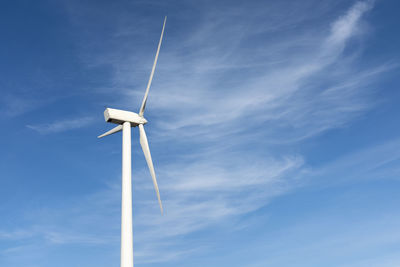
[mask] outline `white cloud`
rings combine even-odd
[[[347,13],[332,24],[331,30],[331,34],[327,40],[330,45],[339,45],[339,46],[356,33],[359,28],[359,22],[362,16],[369,10],[373,7],[372,1],[360,1],[353,5],[353,6]]]
[[[353,183],[358,180],[375,179],[399,179],[400,168],[386,168],[390,166],[399,166],[400,156],[400,140],[393,140],[346,156],[335,162],[312,169],[303,163],[302,157],[264,160],[256,160],[252,158],[242,159],[231,157],[222,163],[214,158],[208,159],[205,155],[197,160],[197,164],[187,164],[183,161],[158,168],[159,183],[165,210],[164,216],[160,216],[155,195],[147,169],[134,169],[134,228],[135,256],[138,263],[173,261],[201,250],[208,250],[208,246],[200,246],[195,242],[182,244],[182,238],[219,225],[230,223],[229,229],[241,226],[235,224],[235,220],[241,216],[267,205],[269,201],[276,197],[301,187],[332,186],[341,183]],[[41,245],[61,246],[70,244],[109,247],[119,250],[120,179],[115,179],[103,190],[84,197],[64,199],[65,205],[53,207],[49,204],[24,216],[33,220],[32,226],[21,231],[4,231],[0,233],[0,239],[15,240],[27,240],[27,243],[40,241]],[[352,235],[363,240],[352,247],[359,251],[365,245],[369,247],[379,246],[399,238],[390,234],[382,236],[378,228],[383,217],[376,221],[365,222],[365,227]],[[354,237],[345,233],[334,238],[320,236],[303,249],[311,251],[316,248],[335,248],[340,247]],[[296,225],[296,229],[282,229],[280,230],[303,235],[307,234],[306,229],[315,233],[316,229],[330,229],[330,223],[335,220],[321,216],[321,221]],[[362,229],[370,229],[369,223],[373,224],[377,234],[375,239],[367,238]],[[273,252],[288,243],[284,240],[274,242]],[[298,246],[292,253],[302,253],[302,246]],[[278,262],[283,259],[275,254],[273,259]],[[388,218],[386,224],[396,225]]]
[[[346,124],[376,104],[371,87],[379,75],[392,67],[384,64],[380,66],[358,66],[357,61],[361,47],[352,42],[352,52],[344,51],[348,43],[363,32],[363,17],[373,6],[373,1],[359,1],[337,19],[329,24],[324,18],[333,11],[330,3],[318,5],[306,2],[288,5],[263,3],[263,8],[256,5],[244,6],[238,5],[224,6],[222,16],[217,3],[215,10],[199,13],[199,19],[194,22],[192,17],[171,17],[167,24],[166,34],[149,99],[146,115],[164,114],[151,122],[156,124],[158,137],[172,138],[178,135],[199,140],[221,138],[231,133],[250,133],[246,128],[237,129],[239,124],[249,127],[262,124],[270,125],[257,133],[275,143],[297,141]],[[83,56],[90,66],[106,66],[112,68],[112,78],[106,90],[123,95],[117,100],[105,104],[136,110],[141,102],[157,43],[161,22],[147,20],[131,22],[122,13],[114,26],[115,30],[108,42],[103,42],[99,45],[85,46]],[[71,13],[78,23],[82,13],[76,14],[74,10],[88,10],[71,7]],[[128,45],[139,40],[146,40],[146,46]],[[143,23],[149,25],[153,39],[149,38],[150,32],[142,28]],[[315,12],[310,16],[311,6]],[[101,48],[109,51],[97,52]],[[98,88],[103,94],[105,88]],[[285,8],[286,12],[278,12]],[[244,8],[249,12],[242,12]]]
[[[363,17],[372,7],[371,1],[357,3],[327,27],[303,25],[306,17],[294,18],[282,25],[278,23],[282,18],[275,18],[275,22],[271,23],[268,9],[257,10],[256,16],[249,18],[231,6],[222,17],[219,12],[210,12],[181,36],[175,36],[167,26],[166,35],[149,99],[146,115],[158,118],[149,122],[157,126],[157,139],[165,141],[178,136],[192,140],[217,140],[231,134],[255,134],[250,128],[265,124],[269,124],[255,133],[273,143],[292,142],[313,136],[330,129],[343,126],[378,103],[373,97],[373,84],[380,75],[394,66],[384,64],[377,66],[359,66],[357,61],[361,46],[352,41],[350,53],[345,49],[351,40],[361,40]],[[113,67],[112,90],[126,96],[111,104],[135,109],[135,103],[139,104],[142,98],[153,56],[151,46],[143,48],[146,53],[131,50],[126,46],[118,47],[120,43],[117,35],[112,46],[112,53],[100,56]],[[298,26],[299,31],[292,31],[289,38],[279,31]],[[147,34],[139,29],[133,34]],[[318,20],[323,19],[315,15]]]
[[[75,119],[69,119],[65,120],[65,119],[57,121],[50,123],[43,124],[29,125],[25,126],[41,134],[46,134],[62,132],[80,128],[86,127],[94,121],[95,120],[91,117],[81,117],[83,118]]]
[[[32,234],[30,231],[22,230],[19,230],[15,231],[8,232],[2,231],[0,231],[0,240],[13,240],[24,239],[28,238],[32,236]]]
[[[14,117],[25,113],[29,111],[33,110],[39,106],[44,105],[43,101],[34,100],[34,99],[27,97],[22,97],[20,96],[18,97],[14,95],[4,95],[0,101],[1,105],[0,112],[8,117]]]

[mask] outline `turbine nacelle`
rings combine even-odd
[[[125,122],[130,122],[133,127],[135,127],[139,125],[140,124],[146,124],[147,120],[143,117],[138,114],[133,112],[116,109],[108,108],[104,111],[104,117],[106,122],[108,122],[118,124],[122,124]]]

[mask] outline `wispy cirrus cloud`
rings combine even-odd
[[[340,183],[353,183],[358,180],[381,179],[385,177],[389,179],[398,179],[400,169],[388,171],[387,165],[399,166],[400,157],[400,140],[394,140],[348,155],[333,163],[324,165],[318,168],[310,168],[304,165],[301,160],[287,159],[281,162],[264,162],[264,172],[255,174],[263,168],[253,169],[249,162],[243,162],[230,175],[229,180],[219,183],[220,179],[226,175],[226,169],[213,166],[208,170],[200,166],[184,165],[177,164],[169,166],[171,170],[159,173],[161,191],[165,208],[165,216],[160,216],[154,192],[146,168],[138,173],[136,168],[134,211],[135,231],[135,256],[138,263],[147,263],[171,261],[188,256],[201,250],[209,250],[208,246],[185,242],[184,237],[220,224],[235,224],[235,219],[268,204],[269,200],[303,186],[329,186]],[[38,210],[31,210],[29,216],[34,216],[32,227],[22,230],[4,231],[0,233],[0,238],[11,240],[24,240],[27,247],[6,248],[2,253],[20,253],[26,249],[31,250],[30,244],[40,241],[40,246],[63,246],[71,244],[78,246],[98,246],[118,249],[119,235],[120,195],[120,181],[113,181],[105,189],[82,198],[67,199],[62,207],[42,207]],[[382,210],[386,217],[373,218],[362,220],[357,231],[348,228],[348,223],[338,224],[337,218],[333,219],[327,214],[320,216],[318,221],[301,221],[288,229],[280,229],[286,234],[276,233],[268,238],[272,245],[266,247],[273,257],[273,263],[286,262],[287,257],[281,254],[283,247],[287,246],[288,233],[302,238],[306,233],[314,234],[306,247],[295,244],[288,248],[294,255],[317,250],[324,254],[330,248],[336,251],[345,244],[349,244],[350,240],[358,240],[351,247],[347,246],[345,250],[360,253],[364,248],[373,249],[395,242],[399,242],[399,236],[395,230],[398,218]],[[343,234],[315,235],[320,232],[331,231],[334,220],[336,227],[343,227]],[[205,180],[216,181],[216,185],[194,186]],[[373,239],[366,237],[372,230],[375,234]],[[383,220],[388,229],[380,229]],[[190,175],[199,171],[199,176]],[[354,262],[355,267],[361,263]],[[175,169],[183,169],[177,173]],[[374,262],[373,258],[366,262]],[[265,264],[265,259],[259,265]]]
[[[179,17],[167,24],[167,31],[149,100],[147,115],[164,114],[161,119],[156,120],[158,137],[172,138],[178,134],[191,139],[218,138],[234,133],[250,134],[248,129],[261,124],[269,124],[268,129],[257,131],[259,136],[264,136],[273,143],[291,142],[314,136],[324,131],[344,125],[377,104],[373,96],[374,92],[373,86],[379,76],[394,67],[384,63],[380,65],[357,64],[366,32],[364,17],[373,7],[373,1],[359,1],[331,22],[323,18],[329,11],[331,3],[313,7],[317,12],[308,18],[307,3],[299,6],[295,4],[286,6],[288,11],[279,15],[268,13],[281,9],[282,5],[272,4],[266,8],[234,6],[224,7],[224,15],[217,11],[204,12],[194,24],[186,28],[177,26],[177,21],[190,19]],[[130,26],[122,19],[113,26],[117,29],[130,28],[122,35],[114,34],[108,43],[109,50],[99,55],[85,50],[85,61],[102,66],[112,67],[112,75],[108,91],[122,95],[108,104],[135,109],[135,102],[139,106],[152,61],[153,46],[134,47],[125,45],[131,37],[148,39],[148,32],[139,27]],[[177,27],[185,33],[178,36],[168,27]],[[246,128],[238,129],[237,124],[246,124]],[[289,16],[292,7],[297,16]],[[249,12],[238,12],[246,7]],[[151,22],[152,27],[156,29],[155,22]],[[208,127],[213,127],[213,132],[208,131]],[[248,13],[255,14],[250,19]],[[103,86],[99,91],[104,92]]]
[[[176,51],[164,51],[165,62],[180,61],[182,66],[173,65],[174,73],[186,73],[174,79],[159,78],[160,87],[153,90],[149,104],[154,110],[167,114],[174,123],[162,122],[158,125],[160,129],[166,129],[173,137],[177,132],[198,136],[203,139],[207,134],[203,127],[213,127],[214,132],[210,135],[225,135],[231,132],[237,132],[237,122],[246,123],[249,127],[264,123],[270,125],[269,129],[259,133],[275,141],[296,140],[312,136],[328,129],[340,126],[375,104],[369,96],[373,91],[368,88],[377,76],[392,67],[387,65],[366,67],[357,66],[357,54],[344,52],[349,42],[363,32],[362,19],[366,12],[372,8],[371,2],[358,2],[327,28],[321,29],[314,35],[306,30],[300,30],[289,38],[278,36],[268,42],[260,44],[243,55],[243,47],[252,46],[249,42],[253,38],[251,28],[246,32],[228,16],[217,20],[219,26],[216,31],[210,32],[199,30],[203,35],[196,43],[187,42],[200,49],[190,54],[181,55]],[[241,32],[238,44],[232,46],[231,41],[236,35],[223,31],[228,28],[230,32]],[[174,76],[169,74],[168,67],[162,69],[161,64],[157,75]],[[250,67],[244,62],[246,56],[251,57],[256,64]],[[219,40],[211,45],[201,40]],[[268,31],[263,33],[259,25],[258,30],[264,37],[269,35]],[[172,99],[168,95],[175,95]]]
[[[43,101],[39,101],[31,98],[29,97],[24,97],[12,95],[5,95],[7,96],[3,96],[0,102],[1,104],[0,112],[6,116],[7,117],[14,117],[25,113],[29,111],[33,110],[39,106],[44,104]]]
[[[292,142],[311,137],[330,129],[343,126],[378,103],[372,96],[374,92],[373,85],[380,75],[394,66],[383,63],[379,65],[357,64],[366,31],[364,17],[373,7],[375,1],[358,1],[345,12],[337,14],[337,19],[327,20],[333,4],[327,1],[317,5],[311,2],[286,5],[276,3],[247,5],[237,5],[223,6],[223,16],[218,10],[222,7],[217,4],[213,11],[201,12],[201,8],[194,23],[192,17],[172,16],[167,24],[167,30],[150,96],[146,115],[163,114],[156,122],[158,137],[172,138],[178,134],[191,139],[203,140],[208,137],[213,139],[235,133],[249,134],[251,128],[261,124],[269,124],[269,128],[256,132],[260,136],[264,136],[272,143]],[[111,79],[98,91],[121,95],[109,99],[106,104],[135,110],[140,105],[155,49],[161,24],[147,19],[131,22],[123,11],[110,26],[115,30],[106,33],[110,35],[107,42],[85,44],[82,48],[82,59],[90,68],[103,67],[111,68]],[[82,4],[70,4],[69,10],[77,26],[83,17]],[[154,29],[154,45],[131,45],[141,39],[149,40],[149,31],[142,28],[143,23]],[[93,13],[98,20],[102,16],[99,10]],[[311,6],[315,12],[311,17],[308,12]],[[246,127],[239,129],[238,124],[246,123]],[[208,131],[207,127],[213,127],[213,132]],[[284,7],[286,12],[277,12]],[[181,34],[177,35],[175,30],[180,30]]]
[[[93,117],[81,117],[83,118],[75,119],[65,119],[57,121],[50,123],[40,124],[30,125],[26,125],[26,127],[35,131],[41,134],[47,134],[56,133],[77,129],[82,128],[87,126],[95,121]]]
[[[0,240],[12,240],[25,239],[32,236],[32,234],[30,231],[22,230],[18,230],[16,231],[7,232],[3,231],[0,231]]]

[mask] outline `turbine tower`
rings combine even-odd
[[[104,111],[104,115],[106,122],[110,122],[118,125],[114,128],[98,137],[101,138],[120,131],[122,130],[122,199],[121,232],[121,267],[133,267],[133,241],[132,218],[132,188],[131,165],[131,127],[135,127],[138,126],[140,135],[140,143],[151,175],[161,211],[163,214],[163,209],[161,201],[155,173],[146,134],[143,125],[147,123],[147,121],[143,116],[148,96],[149,90],[154,74],[163,37],[167,17],[165,17],[161,34],[155,58],[143,100],[138,114],[133,112],[109,108]]]

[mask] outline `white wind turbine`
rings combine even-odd
[[[121,228],[121,267],[133,267],[133,242],[132,219],[132,190],[131,167],[131,127],[139,126],[140,142],[151,175],[161,211],[163,214],[163,209],[151,156],[145,131],[143,125],[147,123],[147,121],[143,116],[146,104],[150,86],[152,81],[162,41],[167,17],[165,17],[161,34],[155,58],[145,93],[141,107],[138,114],[133,112],[108,108],[104,111],[105,121],[117,124],[119,125],[98,137],[98,139],[122,130],[123,134],[122,145],[122,205]]]

